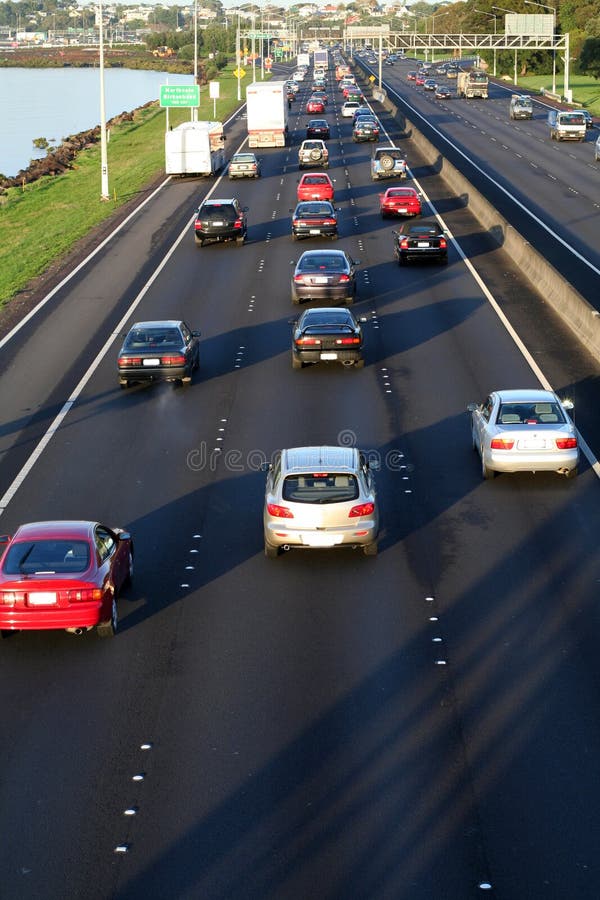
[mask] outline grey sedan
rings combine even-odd
[[[552,391],[534,389],[530,390],[504,390],[491,393],[482,404],[470,403],[467,408],[471,415],[472,446],[480,454],[482,474],[485,479],[492,479],[498,471],[508,473],[552,471],[570,478],[577,476],[579,459],[577,430],[567,412],[574,408],[570,400],[562,400]]]

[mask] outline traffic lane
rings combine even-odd
[[[15,336],[2,354],[7,364],[0,377],[3,397],[3,422],[0,441],[2,472],[0,480],[2,494],[12,481],[32,450],[82,377],[156,267],[157,257],[165,253],[184,226],[189,214],[191,195],[199,189],[197,183],[177,182],[161,192],[105,249],[96,259],[71,282]]]

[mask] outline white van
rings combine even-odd
[[[596,140],[594,149],[595,155],[595,159],[596,161],[600,160],[600,135]]]

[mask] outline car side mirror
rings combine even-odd
[[[120,533],[119,532],[118,539],[120,541],[130,541],[131,539],[131,534],[125,531]]]
[[[467,411],[472,413],[473,412],[477,411],[480,409],[480,405],[476,403],[469,403],[467,406]]]
[[[201,335],[201,331],[197,330],[193,331],[192,332],[192,337],[200,337]]]
[[[260,471],[264,473],[268,473],[271,469],[272,468],[271,463],[267,462],[263,462],[260,466]]]
[[[0,545],[4,545],[10,543],[11,539],[11,535],[7,534],[4,534],[0,535]]]
[[[358,321],[361,323],[367,323],[368,321],[368,317],[363,315],[358,318]]]
[[[243,209],[243,212],[245,212],[249,211],[249,207],[247,206],[245,206],[241,209]]]
[[[572,411],[574,408],[574,404],[571,400],[567,399],[563,399],[565,400],[561,400],[561,404],[564,409],[568,411]]]

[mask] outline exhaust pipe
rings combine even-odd
[[[287,552],[290,550],[290,546],[286,544],[281,546],[281,548],[283,552]]]
[[[354,361],[349,359],[346,359],[342,361],[344,366],[347,367],[353,366],[354,365]]]

